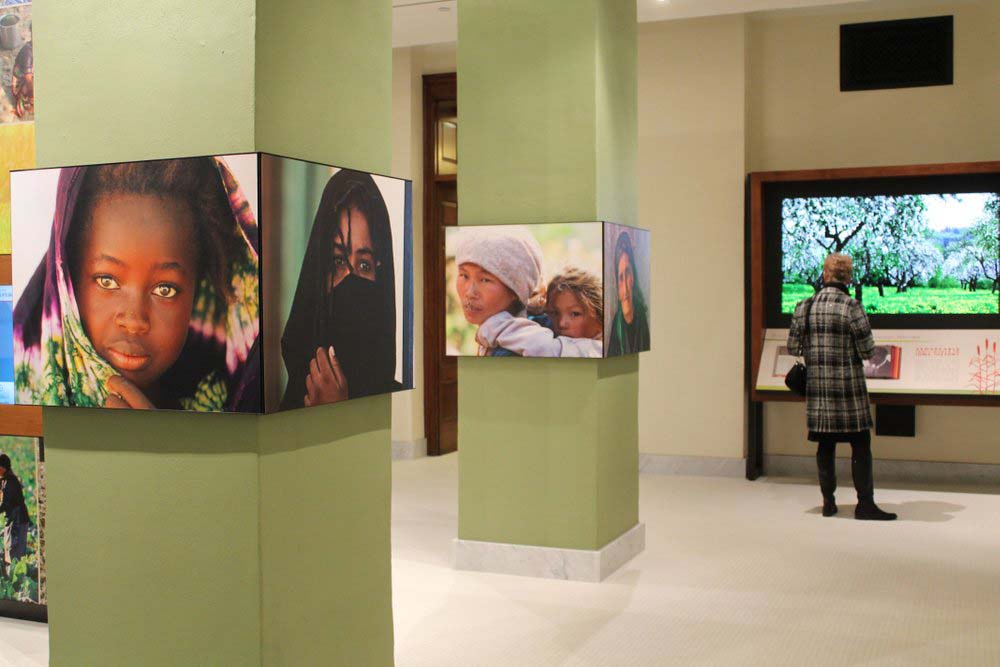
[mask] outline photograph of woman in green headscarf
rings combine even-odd
[[[650,293],[649,231],[615,224],[605,224],[605,318],[606,356],[617,356],[649,351],[650,345],[649,311],[647,298]]]

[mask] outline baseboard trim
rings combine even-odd
[[[929,483],[945,483],[992,486],[1000,486],[1000,464],[982,464],[876,459],[874,463],[874,472],[876,484],[880,481]],[[794,477],[814,479],[816,475],[816,461],[814,456],[780,455],[765,455],[765,475],[772,477]],[[844,480],[851,480],[850,458],[837,458],[837,475]]]
[[[421,438],[414,440],[392,441],[392,460],[411,460],[421,458],[427,456],[427,442],[426,438]]]
[[[670,475],[705,476],[715,476],[741,478],[746,475],[746,460],[741,458],[686,456],[651,454],[639,453],[639,473]]]
[[[455,568],[460,570],[506,574],[542,578],[592,582],[601,582],[645,549],[645,524],[640,522],[599,550],[583,550],[467,540],[456,538],[454,542]]]

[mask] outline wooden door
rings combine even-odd
[[[458,225],[457,182],[458,161],[457,148],[457,92],[456,75],[452,73],[423,76],[424,138],[424,367],[424,412],[428,454],[433,456],[457,451],[457,359],[445,355],[445,236],[444,227]]]

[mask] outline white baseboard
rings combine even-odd
[[[427,453],[427,442],[426,438],[421,438],[414,440],[392,441],[392,460],[410,460],[425,457]]]
[[[874,476],[876,483],[883,481],[1000,486],[1000,465],[875,459],[874,464]],[[797,477],[814,479],[817,473],[815,456],[777,455],[766,455],[764,463],[765,475],[775,477]],[[851,464],[849,458],[837,458],[837,476],[844,480],[851,480]]]
[[[639,453],[639,467],[640,473],[653,474],[700,476],[744,477],[746,472],[746,459],[739,458],[684,456],[651,454]]]
[[[624,565],[645,549],[645,525],[640,522],[599,550],[584,550],[455,539],[455,568],[461,570],[487,572],[544,578],[591,582],[600,582]]]

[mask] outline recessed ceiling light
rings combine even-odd
[[[438,8],[438,11],[443,12],[450,12],[451,8],[450,6],[445,5]]]

